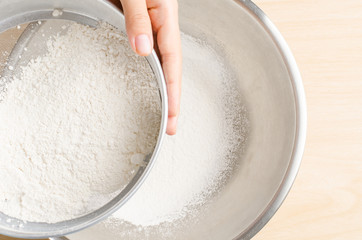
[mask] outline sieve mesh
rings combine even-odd
[[[21,26],[19,30],[16,26],[16,28],[12,28],[0,34],[0,72],[3,72],[5,66],[9,56],[11,52],[18,40],[24,30],[26,25]]]

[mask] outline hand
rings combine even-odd
[[[167,134],[172,135],[176,133],[177,123],[180,107],[182,57],[180,35],[178,21],[178,9],[177,0],[120,0],[122,5],[126,21],[126,29],[131,46],[136,53],[142,56],[147,56],[153,51],[154,41],[159,54],[167,86],[168,100],[168,107],[169,105],[168,115]]]

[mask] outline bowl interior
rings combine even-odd
[[[238,156],[238,163],[230,179],[221,188],[219,193],[207,204],[200,206],[196,222],[192,221],[160,230],[156,230],[147,235],[149,239],[209,239],[213,240],[228,239],[249,239],[257,233],[273,215],[287,195],[298,170],[305,141],[306,121],[304,92],[299,73],[294,60],[285,42],[277,30],[265,16],[251,1],[225,0],[216,1],[200,0],[179,0],[179,6],[181,30],[187,34],[206,42],[214,48],[223,59],[226,66],[234,77],[243,99],[241,103],[246,106],[250,127],[247,143],[245,151]],[[127,230],[113,227],[102,223],[68,237],[73,240],[119,239],[117,232]],[[142,239],[140,231],[140,236],[130,235],[127,239]],[[167,235],[167,231],[171,231],[172,235]]]

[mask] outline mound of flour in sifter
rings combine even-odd
[[[20,75],[7,84],[0,103],[0,212],[19,219],[28,221],[53,223],[74,218],[98,208],[107,202],[125,186],[133,176],[144,156],[152,151],[156,142],[161,117],[158,88],[151,69],[145,59],[134,55],[124,35],[104,24],[97,29],[75,24],[70,26],[66,34],[48,40],[46,54],[30,61],[21,71]]]

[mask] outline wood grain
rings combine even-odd
[[[335,0],[256,0],[254,2],[270,17],[287,41],[295,57],[301,72],[306,92],[308,109],[308,128],[306,149],[300,171],[293,187],[285,202],[273,218],[266,226],[254,239],[283,240],[315,239],[322,240],[353,239],[362,239],[362,0],[339,1]]]

